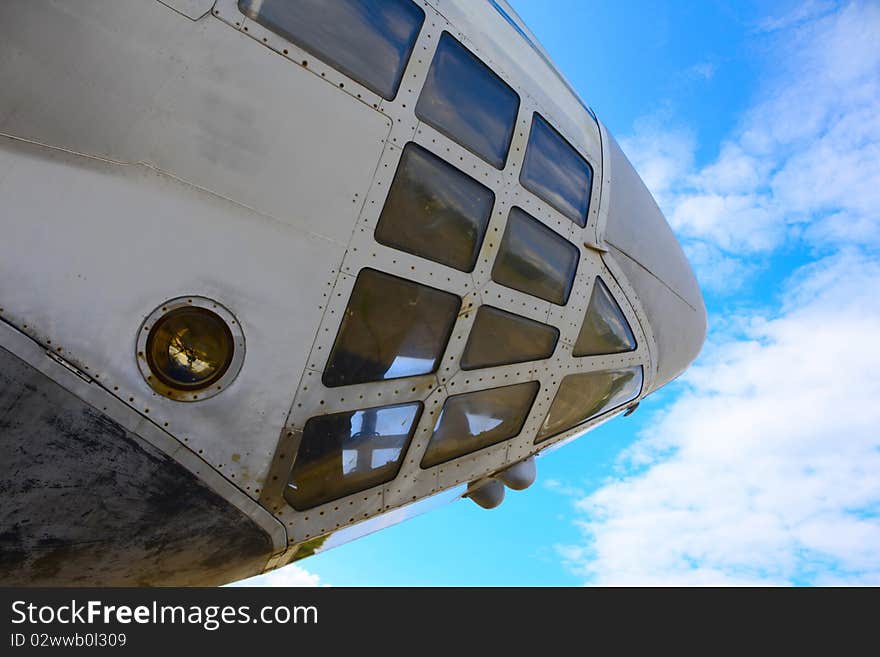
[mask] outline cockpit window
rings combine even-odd
[[[381,243],[429,259],[465,272],[473,271],[494,203],[494,192],[440,158],[414,143],[409,143],[405,147],[375,232],[375,239]]]
[[[535,441],[540,442],[585,422],[608,410],[618,407],[638,397],[642,388],[643,372],[641,365],[627,368],[572,374],[565,377],[561,382],[553,402]]]
[[[517,435],[521,431],[539,389],[539,382],[527,382],[508,386],[451,396],[446,400],[421,463],[421,468],[427,468],[492,445]]]
[[[448,33],[444,32],[441,37],[425,83],[415,109],[418,117],[499,169],[504,167],[519,107],[519,98],[516,92],[474,55]]]
[[[489,306],[484,305],[479,308],[461,360],[461,369],[468,370],[505,365],[548,358],[553,354],[559,335],[559,330],[554,327]]]
[[[460,298],[453,294],[370,269],[363,269],[357,278],[322,378],[324,385],[332,387],[426,374],[436,370],[451,333],[460,305]]]
[[[385,0],[378,2],[359,0],[239,0],[239,8],[244,14],[330,64],[342,72],[389,101],[395,97],[425,15],[423,10],[410,0]]]
[[[579,255],[577,247],[520,209],[514,206],[510,212],[506,228],[492,272],[492,279],[500,284],[563,306],[568,300],[576,272]]]
[[[587,161],[555,130],[539,114],[534,113],[533,120],[520,178],[522,185],[555,208],[580,226],[585,226],[589,207],[592,179],[592,169]]]
[[[597,355],[604,355],[627,352],[636,349],[636,341],[631,329],[619,306],[602,280],[597,276],[583,323],[573,349],[573,356],[578,357]]]
[[[397,474],[421,413],[422,403],[416,402],[313,417],[306,423],[285,495],[289,503],[297,510],[304,510],[393,480]]]

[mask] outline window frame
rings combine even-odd
[[[624,366],[613,368],[596,369],[568,374],[561,378],[557,387],[553,398],[548,405],[547,410],[536,430],[533,445],[539,445],[560,437],[569,432],[583,427],[587,424],[601,419],[626,407],[633,402],[639,399],[645,388],[645,363],[640,363],[636,365]],[[573,377],[596,375],[612,371],[626,369],[639,370],[639,388],[633,396],[611,406],[604,407],[594,414],[586,417],[566,428],[546,435],[542,435],[542,429],[553,409],[565,381]]]
[[[373,230],[373,237],[376,242],[384,246],[445,267],[449,267],[465,274],[471,274],[479,261],[479,256],[491,222],[492,214],[497,204],[497,193],[489,186],[455,165],[447,159],[416,141],[411,140],[404,144],[393,176]],[[414,153],[420,156],[424,156],[433,163],[438,163],[444,165],[457,175],[466,179],[473,186],[482,188],[491,197],[490,206],[483,220],[483,224],[475,241],[471,260],[467,269],[462,269],[454,265],[404,248],[394,243],[380,238],[379,234],[389,201],[395,193],[408,153]]]
[[[444,355],[449,346],[464,299],[456,293],[423,283],[416,280],[371,267],[364,267],[358,271],[338,322],[335,336],[328,350],[326,360],[321,371],[321,382],[328,390],[360,385],[372,385],[381,384],[393,381],[434,375],[442,365]],[[427,372],[363,381],[351,381],[344,383],[328,383],[328,372],[344,329],[345,317],[362,275],[366,273],[375,274],[394,279],[398,281],[453,297],[457,300],[458,306],[456,311],[451,317],[448,328],[442,341],[442,346],[435,359],[433,369]]]
[[[491,281],[498,285],[521,293],[533,298],[561,307],[567,306],[572,294],[581,264],[581,249],[573,242],[518,205],[510,205],[503,234],[500,239],[489,276]],[[563,296],[561,303],[512,286],[498,280],[494,275],[499,265],[503,247],[506,243],[511,224],[511,219],[515,211],[544,232],[563,243],[570,254],[574,255],[574,267]]]
[[[298,445],[287,476],[287,484],[292,483],[300,450],[305,439],[307,427],[310,421],[324,419],[334,415],[354,414],[368,411],[388,409],[407,406],[417,406],[406,437],[400,448],[400,454],[396,460],[396,466],[393,471],[393,475],[388,478],[365,487],[348,491],[306,506],[297,506],[291,499],[293,494],[288,492],[288,486],[285,485],[285,500],[296,512],[304,512],[339,500],[384,486],[393,481],[398,477],[407,457],[412,442],[424,415],[425,405],[423,401],[412,401],[380,406],[375,406],[315,415],[309,418],[303,426],[302,437]],[[344,451],[344,444],[340,444],[340,452]]]
[[[611,356],[631,353],[636,351],[639,346],[639,342],[630,320],[626,315],[624,308],[609,286],[603,279],[601,274],[596,274],[580,326],[572,344],[572,357],[577,359],[601,356]],[[593,299],[597,289],[602,290],[612,302],[616,311],[620,316],[628,333],[628,337],[632,338],[632,347],[611,352],[595,353],[578,353],[578,344],[585,327],[588,315],[591,308]]]
[[[518,180],[523,189],[533,195],[581,228],[585,228],[589,220],[589,216],[592,205],[592,199],[595,177],[595,168],[590,160],[578,149],[542,114],[538,110],[532,112],[532,120],[529,127],[529,133],[523,151],[523,158]],[[586,198],[586,205],[582,219],[580,216],[576,218],[564,210],[558,207],[550,200],[529,185],[523,178],[526,172],[532,138],[537,121],[543,122],[547,129],[559,139],[561,143],[569,148],[573,154],[585,163],[588,171],[589,186]]]
[[[467,340],[459,358],[459,365],[462,371],[469,372],[498,367],[504,367],[531,362],[538,362],[552,358],[559,343],[561,332],[557,326],[536,320],[493,305],[483,303],[476,310],[474,321],[469,330]],[[552,329],[555,334],[552,347],[548,355],[537,358],[528,358],[495,364],[472,366],[465,366],[464,359],[467,354],[471,344],[477,323],[484,308],[489,312],[496,311],[544,328]]]
[[[428,18],[426,11],[421,5],[413,0],[407,0],[421,15],[412,42],[400,64],[400,74],[393,80],[393,93],[387,95],[373,86],[369,81],[362,79],[335,58],[331,58],[328,53],[319,52],[314,46],[308,45],[295,38],[293,33],[287,29],[259,18],[259,12],[254,12],[243,6],[250,0],[226,0],[233,3],[240,14],[265,30],[306,53],[331,69],[344,76],[378,98],[392,103],[397,97],[416,48],[419,38],[423,31]]]
[[[442,30],[438,42],[427,71],[425,79],[422,84],[414,109],[415,116],[418,121],[430,127],[474,155],[482,161],[499,171],[503,171],[508,165],[520,110],[522,106],[522,97],[515,87],[509,83],[494,69],[448,30]],[[439,126],[419,112],[419,108],[421,104],[436,61],[437,53],[443,45],[443,39],[448,38],[465,52],[475,64],[486,71],[511,92],[515,100],[514,116],[508,134],[503,156],[499,165],[494,162],[471,146],[456,137],[448,128]]]
[[[419,464],[420,470],[427,470],[476,453],[483,450],[499,445],[514,439],[521,434],[528,422],[542,386],[539,380],[528,380],[506,385],[469,391],[448,395],[445,399],[437,418],[430,427],[431,431]],[[491,442],[479,445],[467,450],[427,464],[425,461],[427,457],[437,429],[444,417],[447,405],[451,400],[482,393],[488,393],[527,385],[533,388],[528,406],[522,416],[522,422],[518,424],[515,431]],[[470,439],[477,438],[472,433]]]

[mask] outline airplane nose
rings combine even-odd
[[[693,271],[681,247],[653,197],[615,140],[609,135],[606,177],[610,178],[609,205],[604,241],[609,248],[608,256],[619,266],[634,289],[647,316],[657,353],[651,357],[655,362],[655,377],[648,392],[655,390],[681,374],[700,352],[706,336],[707,316],[703,297]]]

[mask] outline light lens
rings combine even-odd
[[[194,307],[182,307],[169,312],[158,320],[150,330],[146,345],[146,357],[150,370],[165,385],[183,391],[201,390],[210,386],[220,379],[228,369],[234,355],[234,339],[225,321],[215,313],[204,308]]]

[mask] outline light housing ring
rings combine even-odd
[[[190,295],[169,300],[154,309],[140,326],[136,343],[136,362],[143,378],[155,393],[176,401],[193,402],[208,399],[222,392],[234,381],[241,369],[245,355],[245,341],[240,322],[230,311],[218,302],[205,297]]]

